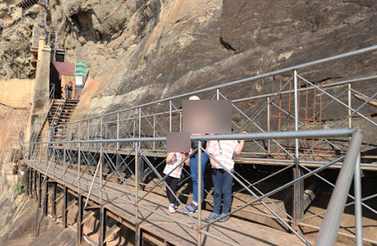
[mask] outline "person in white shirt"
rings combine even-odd
[[[164,174],[169,175],[165,180],[168,186],[166,187],[166,191],[169,202],[169,211],[171,212],[175,212],[177,207],[177,203],[175,197],[178,185],[178,181],[181,176],[183,165],[182,161],[183,161],[188,154],[187,153],[179,152],[170,152],[167,157],[166,160],[166,165],[163,172]],[[173,192],[173,193],[169,190],[168,185]],[[188,159],[186,162],[190,160]]]
[[[230,212],[231,205],[232,199],[232,190],[233,176],[223,169],[214,159],[210,158],[210,162],[212,169],[212,179],[214,186],[214,208],[213,212],[209,215],[204,218],[207,220],[213,220],[226,215]],[[240,154],[243,148],[244,144],[244,140],[241,140],[239,144],[237,140],[215,140],[209,142],[208,152],[228,170],[229,172],[234,173],[234,163],[233,158],[233,153]],[[223,222],[229,220],[229,215],[219,220]],[[222,212],[221,209],[221,205],[223,199]],[[244,134],[247,132],[243,132]]]

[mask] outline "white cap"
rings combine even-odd
[[[197,96],[192,96],[188,99],[191,100],[199,100],[201,99]]]

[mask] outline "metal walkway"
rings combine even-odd
[[[345,81],[326,83],[313,83],[298,74],[298,69],[353,56],[376,50],[377,46],[368,48],[273,72],[185,94],[58,126],[50,130],[66,133],[66,137],[59,141],[29,143],[28,163],[30,168],[28,186],[29,193],[42,195],[38,182],[58,186],[64,191],[68,189],[74,192],[78,198],[77,203],[79,208],[78,225],[82,225],[82,214],[89,203],[93,203],[101,216],[106,216],[106,211],[122,218],[117,222],[129,225],[136,231],[135,240],[137,244],[143,240],[143,229],[158,238],[157,231],[164,236],[162,225],[177,224],[169,232],[181,237],[178,228],[195,233],[186,238],[188,244],[212,244],[213,239],[226,244],[236,245],[257,240],[261,245],[273,242],[263,241],[263,229],[253,223],[251,218],[263,217],[278,224],[281,230],[294,234],[296,238],[287,237],[288,242],[293,243],[299,240],[305,245],[311,245],[314,240],[306,238],[304,227],[319,232],[316,245],[332,245],[339,234],[354,241],[358,246],[364,243],[377,243],[377,238],[363,237],[363,231],[372,236],[377,220],[377,212],[374,201],[377,196],[375,192],[361,195],[361,169],[372,171],[376,169],[375,143],[377,139],[373,132],[377,125],[373,112],[375,106],[370,104],[377,95],[376,86],[361,91],[365,86],[374,84],[377,76],[368,76]],[[167,206],[164,202],[165,177],[161,173],[166,151],[165,132],[182,130],[182,118],[181,101],[191,95],[198,95],[203,99],[231,100],[235,114],[232,123],[235,134],[244,130],[254,134],[196,137],[202,141],[220,139],[247,139],[245,151],[234,159],[246,166],[236,170],[234,177],[235,188],[233,196],[237,202],[233,207],[230,225],[215,222],[208,223],[201,218],[208,212],[200,207],[199,215],[181,214],[176,216],[166,215]],[[272,79],[274,91],[264,95],[253,95],[243,98],[234,98],[234,93],[227,97],[221,91],[231,86],[235,90],[243,88],[245,83],[282,74],[292,73],[292,77],[286,81]],[[333,191],[329,205],[319,204],[327,209],[318,211],[315,206],[309,206],[316,195],[314,189],[310,190],[311,183],[316,183]],[[276,165],[277,169],[270,174],[252,179],[248,176],[251,172],[247,164]],[[108,233],[105,222],[102,222],[97,243],[103,245],[107,243]],[[340,169],[337,182],[327,179],[323,171],[330,168]],[[345,218],[349,212],[343,214],[344,207],[352,210],[356,220],[352,225]],[[336,119],[329,125],[323,123],[335,114],[331,108],[334,103],[339,105]],[[178,198],[182,207],[190,194],[180,190]],[[361,130],[340,130],[354,126],[364,129],[365,135],[361,143]],[[186,171],[180,183],[182,190],[190,177]],[[262,234],[241,233],[249,228],[257,228]],[[211,191],[206,189],[206,204],[212,204]],[[251,101],[259,105],[250,111],[244,105]],[[82,227],[77,225],[78,239],[82,240]],[[237,232],[231,230],[235,225],[240,232],[238,236],[227,236]],[[348,191],[354,174],[354,191]],[[161,241],[169,244],[168,236]],[[361,217],[361,211],[366,212],[367,217]],[[285,183],[270,181],[284,179]],[[182,245],[178,240],[170,243]],[[333,130],[322,130],[330,126]],[[201,147],[195,151],[204,152]],[[278,246],[284,243],[274,241]],[[360,101],[360,95],[366,99]],[[150,202],[159,203],[152,206]]]
[[[197,216],[183,213],[177,216],[167,215],[166,197],[158,197],[157,187],[166,185],[164,179],[145,156],[138,146],[138,142],[155,140],[153,139],[120,139],[116,142],[131,142],[135,145],[134,154],[134,177],[125,178],[120,173],[124,167],[130,168],[130,162],[115,167],[110,158],[102,147],[104,140],[99,140],[94,144],[99,144],[98,155],[94,156],[81,147],[88,141],[70,142],[70,151],[76,152],[77,160],[68,155],[66,150],[55,149],[53,145],[64,144],[56,141],[51,147],[41,142],[34,151],[34,156],[30,158],[27,186],[28,193],[38,194],[38,199],[41,203],[42,191],[42,180],[46,184],[44,204],[44,210],[47,215],[48,188],[49,184],[54,183],[52,204],[54,204],[58,185],[64,190],[71,189],[78,197],[78,210],[77,228],[80,240],[83,235],[84,211],[88,208],[93,211],[93,207],[99,211],[99,216],[106,216],[105,210],[117,215],[136,232],[136,243],[143,239],[139,232],[141,229],[156,237],[163,237],[165,242],[179,245],[202,244],[209,245],[221,243],[232,245],[256,244],[265,245],[270,245],[262,231],[271,230],[271,238],[280,245],[299,243],[300,239],[305,245],[310,245],[309,241],[303,238],[281,214],[292,217],[281,209],[273,200],[273,196],[319,173],[335,162],[330,162],[322,167],[309,171],[302,176],[291,181],[264,194],[254,186],[234,175],[235,182],[239,182],[252,197],[249,201],[231,211],[232,218],[230,223],[218,223],[218,219],[211,222],[203,220],[204,216],[209,213],[199,206],[199,212]],[[354,171],[356,177],[360,177],[360,169],[358,165],[358,158],[362,135],[360,130],[329,130],[327,131],[309,131],[262,134],[241,134],[229,136],[198,136],[193,138],[200,140],[227,139],[253,139],[257,140],[275,138],[273,139],[312,137],[344,137],[353,136],[350,143],[350,150],[346,156],[333,194],[331,198],[328,213],[323,224],[319,241],[322,237],[335,242],[337,231],[341,222],[342,211],[339,207],[344,207]],[[263,227],[246,220],[240,212],[258,203],[262,204],[276,220],[297,237]],[[148,188],[139,178],[139,168],[142,158],[160,180]],[[100,239],[99,244],[103,245],[108,233],[104,230],[100,230]],[[63,212],[68,206],[68,200],[64,198]],[[360,178],[356,178],[355,187],[360,187]],[[181,206],[185,205],[180,197],[176,197]],[[361,231],[361,223],[356,223],[356,229]],[[356,215],[357,221],[361,219],[360,210]],[[172,231],[170,226],[175,223],[179,224]],[[87,160],[93,158],[91,165],[85,164]],[[360,190],[356,189],[356,197],[360,197]],[[361,206],[360,198],[355,204]],[[105,223],[106,219],[100,219],[100,223]],[[198,148],[199,153],[206,150]],[[65,214],[62,221],[66,221]],[[89,200],[92,205],[88,207]],[[105,228],[106,224],[100,225]],[[169,221],[169,223],[159,223]]]
[[[134,184],[128,183],[128,187],[132,190],[132,193],[127,193],[122,185],[114,183],[108,183],[102,190],[102,199],[103,209],[109,211],[125,220],[130,229],[135,230],[135,223],[140,223],[139,229],[158,238],[163,238],[165,243],[176,245],[197,245],[196,224],[182,213],[169,214],[166,208],[166,198],[160,195],[152,194],[138,203],[139,207],[137,211],[138,217],[135,216],[136,211],[131,199],[127,200],[135,194]],[[220,237],[227,236],[220,241],[231,245],[272,245],[276,244],[281,245],[301,245],[300,240],[293,235],[274,229],[252,223],[245,223],[242,219],[232,218],[231,223],[220,223],[209,226],[206,232],[213,234],[214,237]],[[62,167],[56,167],[53,175],[47,174],[49,179],[65,185],[65,186],[75,192],[78,186],[77,173],[73,172],[69,170],[65,172]],[[89,192],[92,180],[92,176],[86,174],[81,177],[80,183],[81,193],[84,194]],[[101,191],[98,189],[94,189],[91,194],[90,199],[97,204],[101,204]],[[204,245],[218,245],[219,241],[212,237],[206,237],[204,233],[203,240]],[[46,167],[38,166],[41,169],[34,169],[42,174],[46,173]],[[138,191],[140,197],[145,195],[146,191]],[[198,213],[191,216],[197,221],[198,219]],[[203,211],[202,216],[208,215],[209,211]],[[187,226],[181,226],[183,222]],[[83,209],[82,214],[87,210]],[[206,223],[203,219],[201,223]],[[174,221],[178,219],[179,223]],[[89,211],[93,210],[92,206]],[[267,235],[262,237],[260,235]]]

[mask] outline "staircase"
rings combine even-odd
[[[53,141],[59,141],[64,139],[65,133],[65,128],[58,128],[59,125],[68,123],[72,114],[76,108],[77,104],[78,104],[79,100],[75,100],[55,99],[52,104],[47,116],[47,120],[43,127],[42,133],[38,137],[38,141],[46,141],[44,140]],[[54,129],[52,136],[48,136],[49,129]]]

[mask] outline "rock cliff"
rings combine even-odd
[[[274,2],[217,0],[206,1],[198,0],[187,1],[177,0],[152,1],[144,0],[137,0],[122,1],[118,0],[102,1],[97,0],[83,1],[61,1],[51,0],[51,25],[61,34],[61,41],[66,51],[66,61],[87,61],[89,65],[89,78],[86,91],[77,111],[77,117],[102,113],[212,85],[219,84],[237,79],[278,69],[377,44],[377,31],[374,24],[377,18],[376,11],[377,3],[371,0],[327,1],[299,1],[283,0]],[[331,65],[325,64],[305,73],[311,80],[318,81],[352,77],[358,74],[368,74],[376,63],[376,59],[370,53],[363,62],[355,65],[355,61],[342,60]],[[249,90],[256,94],[269,90],[267,81],[258,81],[251,84]]]
[[[243,0],[238,1],[224,0],[193,1],[171,0],[110,0],[106,1],[94,0],[50,0],[49,5],[48,30],[57,31],[60,38],[60,46],[64,48],[66,62],[83,61],[88,62],[89,77],[75,119],[111,111],[139,103],[173,95],[258,74],[377,44],[377,31],[375,27],[377,2],[371,0],[299,1],[285,0],[266,2]],[[23,12],[20,8],[8,7],[4,3],[0,9],[1,51],[0,78],[33,77],[35,72],[33,59],[29,50],[31,28],[37,21],[38,6]],[[367,75],[376,64],[374,54],[369,54],[359,63],[354,61],[342,60],[331,65],[325,64],[309,71],[302,71],[313,81],[322,81],[350,77],[360,74]],[[266,80],[251,83],[249,90],[256,94],[269,90]]]
[[[14,5],[9,6],[1,1],[0,4],[0,80],[16,78],[21,79],[30,78],[34,78],[36,61],[30,50],[30,43],[32,35],[32,29],[35,23],[36,24],[39,11],[38,5],[26,11],[24,11]]]

